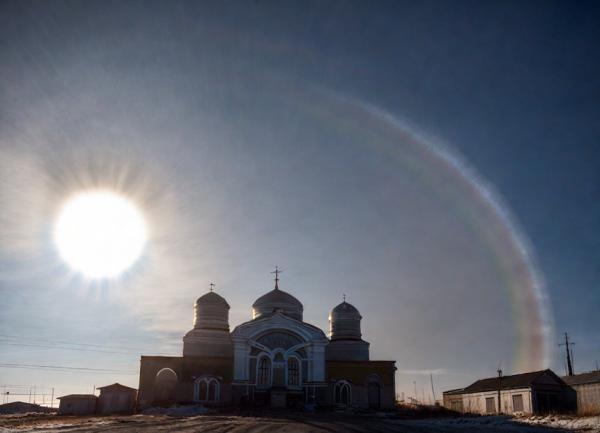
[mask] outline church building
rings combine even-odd
[[[186,404],[201,403],[208,406],[253,405],[276,407],[298,407],[306,403],[327,406],[342,406],[378,409],[393,408],[395,401],[395,361],[371,361],[369,355],[369,343],[362,339],[361,328],[362,317],[357,309],[345,301],[331,310],[329,317],[329,339],[321,329],[303,321],[303,306],[299,300],[279,288],[279,270],[275,269],[275,288],[257,299],[252,306],[252,319],[229,331],[229,303],[212,289],[196,301],[194,327],[183,338],[183,355],[178,357],[156,356],[141,356],[138,406],[142,408],[155,405]]]

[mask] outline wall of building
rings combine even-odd
[[[176,403],[194,403],[194,381],[201,376],[214,376],[220,381],[220,403],[229,404],[232,400],[231,384],[233,377],[233,359],[220,357],[177,357],[143,356],[141,360],[138,407],[142,408],[157,404],[164,405]],[[165,401],[158,401],[156,394],[156,375],[164,368],[169,368],[177,374],[177,382],[169,400]]]
[[[518,389],[501,390],[501,404],[502,412],[507,414],[520,413],[533,413],[531,389],[527,388]],[[497,413],[498,409],[498,391],[489,391],[485,392],[466,394],[461,394],[463,410],[466,413],[486,414],[491,413]],[[515,411],[513,396],[522,395],[523,411]],[[487,407],[485,399],[493,398],[494,410],[490,412]],[[452,399],[448,399],[448,404],[451,405],[451,401],[456,401],[457,397],[452,395]]]
[[[463,394],[455,394],[447,393],[449,394],[444,393],[443,398],[443,406],[448,409],[461,413],[464,412],[463,401]]]
[[[138,390],[138,408],[143,408],[151,406],[155,404],[155,384],[157,373],[164,368],[172,369],[177,375],[178,381],[181,376],[181,366],[183,358],[179,357],[151,356],[141,356],[140,373],[140,380]],[[174,392],[176,395],[176,390]]]
[[[316,402],[325,405],[332,405],[336,403],[334,395],[335,391],[335,384],[340,381],[347,381],[351,386],[352,407],[369,408],[372,404],[369,399],[369,382],[377,382],[379,386],[379,409],[391,409],[395,407],[395,361],[327,361],[326,365],[328,388],[326,395],[322,395],[323,400]]]
[[[119,413],[128,414],[135,412],[137,392],[133,390],[119,389],[113,390],[102,390],[97,405],[97,412],[103,414],[115,414]]]
[[[59,414],[70,415],[83,415],[94,414],[96,410],[96,405],[97,403],[96,398],[61,398],[59,406]]]
[[[577,409],[577,414],[588,415],[593,415],[600,414],[600,383],[591,383],[593,384],[572,385],[572,388],[576,391]]]

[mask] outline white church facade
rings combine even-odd
[[[138,404],[141,408],[154,405],[187,404],[199,403],[216,406],[235,405],[247,405],[281,407],[297,407],[307,403],[325,406],[347,406],[378,409],[393,408],[395,401],[395,361],[370,361],[369,356],[369,343],[362,340],[361,327],[362,317],[356,308],[345,301],[332,309],[329,318],[330,328],[329,337],[320,329],[303,321],[303,306],[295,297],[279,288],[277,275],[274,289],[257,299],[252,306],[253,318],[229,331],[229,305],[225,299],[212,290],[199,298],[195,305],[194,328],[183,337],[183,353],[182,357],[142,356],[141,360]]]

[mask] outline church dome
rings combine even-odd
[[[344,301],[331,310],[329,317],[330,327],[330,336],[331,340],[345,339],[356,340],[360,340],[362,336],[361,331],[361,324],[362,317],[359,312],[355,307],[344,300]]]
[[[303,306],[300,301],[290,294],[281,290],[276,286],[274,289],[257,299],[252,306],[253,310],[253,318],[256,318],[266,314],[270,314],[276,311],[280,311],[284,314],[295,319],[302,321],[303,319]]]
[[[195,310],[194,329],[218,329],[229,330],[228,316],[230,307],[226,300],[215,292],[211,291],[198,298],[195,304]]]
[[[212,304],[221,305],[229,309],[230,307],[226,300],[215,292],[211,291],[199,297],[195,304]]]
[[[183,339],[183,356],[210,356],[229,357],[233,356],[233,346],[229,330],[228,318],[230,306],[224,298],[211,290],[211,291],[198,298],[194,307],[194,328],[185,335]]]
[[[344,301],[331,310],[329,317],[330,327],[330,342],[327,346],[326,351],[326,359],[333,361],[364,361],[369,360],[369,343],[362,340],[361,327],[361,323],[362,317],[357,309],[352,305],[348,303]]]

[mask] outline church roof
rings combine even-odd
[[[196,302],[196,303],[207,304],[212,304],[221,305],[229,309],[230,307],[226,300],[215,292],[211,291],[201,296]]]
[[[253,303],[252,308],[259,308],[265,306],[275,307],[277,306],[289,308],[290,306],[298,309],[303,312],[303,306],[301,302],[296,298],[290,294],[277,288],[275,288],[269,292],[264,295],[260,297]]]
[[[362,318],[358,310],[351,304],[344,301],[332,309],[331,316],[357,316],[357,318]]]

